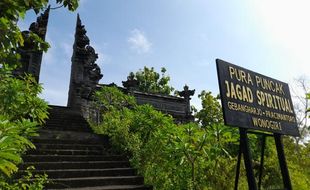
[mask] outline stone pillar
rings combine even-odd
[[[125,87],[129,93],[133,95],[133,91],[136,90],[138,90],[138,81],[132,77],[130,76],[128,76],[127,79],[127,81],[122,81],[123,87]]]
[[[88,109],[91,101],[91,97],[97,86],[99,81],[103,77],[100,67],[95,63],[98,57],[93,47],[89,46],[90,42],[86,34],[85,26],[81,22],[79,15],[77,15],[77,19],[75,35],[75,39],[73,47],[73,53],[71,61],[71,73],[69,90],[68,99],[68,107],[70,107],[74,110],[81,112],[83,115]]]
[[[179,94],[182,98],[183,96],[186,102],[187,102],[186,111],[186,117],[188,121],[193,121],[194,119],[194,118],[191,114],[190,100],[191,100],[190,96],[193,96],[195,92],[195,90],[189,90],[189,88],[186,84],[183,88],[183,91],[179,92]]]
[[[39,82],[39,79],[41,66],[43,54],[43,51],[35,50],[34,46],[35,44],[31,41],[30,36],[30,32],[37,34],[44,42],[46,36],[48,20],[49,19],[50,5],[37,19],[37,21],[32,23],[30,26],[28,31],[23,31],[22,33],[25,43],[24,41],[24,46],[20,47],[17,51],[20,55],[21,67],[17,68],[14,72],[15,77],[16,76],[23,76],[25,72],[33,75],[37,82]]]

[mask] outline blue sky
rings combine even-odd
[[[302,75],[307,75],[310,67],[308,63],[309,58],[310,34],[309,12],[310,4],[305,0],[288,1],[284,0],[193,0],[189,1],[179,0],[87,0],[82,0],[77,11],[72,13],[63,8],[51,11],[46,40],[51,44],[51,48],[44,56],[41,70],[40,83],[43,83],[44,90],[41,96],[53,105],[66,105],[69,84],[73,38],[75,30],[76,16],[79,12],[83,24],[85,25],[90,42],[100,56],[97,62],[100,66],[104,76],[100,82],[105,83],[114,82],[119,85],[125,80],[129,72],[136,71],[144,66],[153,67],[159,72],[161,67],[165,67],[171,79],[171,83],[177,90],[181,90],[185,84],[196,91],[192,103],[198,107],[200,103],[197,96],[202,90],[212,91],[214,95],[218,93],[218,87],[215,63],[215,59],[219,58],[282,81],[287,82]],[[22,29],[27,29],[30,23],[35,20],[35,15],[30,11],[24,20],[19,23]]]

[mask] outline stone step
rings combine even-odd
[[[86,121],[84,117],[80,114],[75,112],[73,112],[69,110],[65,110],[63,111],[50,111],[49,118],[47,121],[52,120],[60,120],[62,119],[67,120],[71,120],[75,121],[76,120],[80,120],[85,122]]]
[[[117,155],[73,155],[25,155],[23,158],[24,162],[53,162],[72,161],[127,161],[127,159],[125,156]]]
[[[107,136],[97,135],[93,133],[87,122],[81,115],[81,114],[66,107],[56,106],[50,106],[50,118],[46,123],[45,127],[41,128],[39,131],[40,136],[32,138],[32,142],[36,145],[36,150],[31,150],[27,152],[28,154],[23,157],[24,162],[20,167],[18,175],[25,173],[24,169],[33,165],[36,169],[33,174],[41,174],[45,173],[49,176],[49,180],[53,182],[45,187],[45,189],[61,189],[84,190],[152,190],[152,187],[144,185],[143,177],[137,175],[136,169],[131,168],[127,156],[117,153],[112,149]]]
[[[55,112],[51,113],[50,112],[48,119],[46,121],[54,120],[58,120],[58,121],[63,119],[66,120],[78,121],[79,120],[86,122],[87,122],[87,118],[86,120],[81,114],[78,113],[66,112],[53,113]]]
[[[92,132],[92,129],[90,127],[80,126],[72,125],[74,126],[66,125],[62,125],[58,124],[60,125],[48,125],[43,128],[46,130],[54,130],[69,131],[84,132]]]
[[[50,121],[64,121],[61,119],[66,118],[67,118],[73,121],[80,121],[87,122],[87,121],[83,116],[76,114],[70,114],[72,115],[64,113],[62,114],[51,114],[49,118],[48,117],[47,122]]]
[[[59,114],[57,115],[53,114],[46,120],[47,124],[49,122],[60,122],[58,123],[71,121],[74,122],[79,122],[88,123],[87,120],[80,115],[73,115],[63,114]],[[65,119],[66,118],[68,119]]]
[[[38,149],[34,150],[30,150],[26,152],[29,154],[36,155],[104,155],[104,152],[101,150],[96,150],[78,149]]]
[[[45,124],[46,126],[53,125],[60,126],[58,125],[63,126],[78,126],[85,127],[89,128],[88,123],[85,121],[76,121],[70,120],[72,119],[66,120],[63,119],[58,121],[52,120],[48,120]]]
[[[54,115],[50,115],[50,119],[47,120],[45,126],[55,128],[59,127],[68,128],[76,128],[74,129],[81,128],[85,128],[90,129],[88,122],[80,115],[70,115],[64,114],[62,115],[57,115],[59,116]]]
[[[129,168],[110,168],[106,169],[64,169],[54,170],[56,169],[50,170],[37,170],[32,173],[37,174],[44,174],[44,173],[48,175],[48,178],[72,178],[91,177],[102,177],[121,176],[135,176],[137,172],[135,169]],[[20,171],[21,174],[25,173],[25,169]]]
[[[56,188],[54,189],[61,188],[82,187],[102,186],[123,185],[143,185],[144,183],[143,177],[139,176],[116,176],[114,177],[94,177],[74,178],[65,178],[49,179],[53,182],[52,183],[47,185],[47,188]]]
[[[35,143],[36,148],[37,150],[44,149],[72,149],[85,150],[89,150],[104,151],[106,147],[105,147],[102,145],[92,144],[94,145],[84,144],[59,144],[41,143]]]
[[[70,145],[75,144],[86,144],[90,146],[95,145],[104,145],[106,146],[108,139],[92,139],[78,140],[66,138],[59,139],[55,138],[48,138],[36,137],[31,140],[34,144],[56,144],[66,144]]]
[[[78,113],[77,113],[70,111],[66,110],[68,111],[57,111],[59,112],[54,111],[50,112],[49,117],[51,119],[67,118],[84,118]]]
[[[66,112],[62,112],[57,113],[52,113],[50,114],[48,119],[47,120],[47,121],[52,120],[61,120],[63,118],[69,118],[73,120],[80,120],[87,121],[82,115],[74,113]]]
[[[25,163],[21,165],[21,169],[24,169],[28,167],[33,165],[37,170],[42,170],[61,169],[98,169],[117,168],[125,168],[130,167],[130,163],[127,161],[73,161],[64,161],[60,162],[25,162]]]
[[[65,114],[51,114],[47,120],[46,119],[47,124],[49,122],[66,122],[70,121],[75,122],[82,121],[80,122],[84,123],[88,121],[86,120],[80,115],[70,115],[63,113]]]
[[[76,188],[72,188],[58,189],[61,190],[151,190],[153,189],[152,186],[142,185],[110,185],[108,186],[104,186],[88,187]],[[53,189],[46,189],[49,190],[55,190]]]
[[[53,105],[49,105],[49,112],[63,112],[68,111],[73,112],[69,107],[63,106]]]
[[[79,128],[84,129],[88,129],[92,130],[91,129],[89,126],[79,123],[81,124],[75,123],[65,123],[67,124],[61,123],[47,123],[44,128],[61,128],[72,129],[73,131],[79,129]]]
[[[86,131],[88,132],[83,131],[67,130],[51,130],[47,128],[43,128],[38,131],[40,135],[40,136],[33,138],[34,139],[40,139],[45,140],[45,142],[50,140],[56,143],[65,141],[69,141],[71,143],[77,142],[79,144],[85,144],[83,143],[92,144],[96,143],[100,144],[104,144],[108,145],[109,143],[108,137],[103,135],[97,135],[92,132]]]

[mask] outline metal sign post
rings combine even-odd
[[[259,174],[258,189],[259,190],[261,189],[262,177],[263,172],[264,160],[265,147],[266,141],[266,136],[264,133],[261,138],[261,154],[260,163]]]
[[[275,143],[276,145],[279,162],[281,170],[282,178],[284,186],[285,189],[290,190],[292,189],[292,187],[291,183],[288,169],[285,157],[283,146],[282,135],[278,134],[274,134]]]
[[[252,159],[251,155],[250,150],[247,133],[247,129],[241,128],[239,128],[240,138],[240,147],[243,154],[246,171],[247,178],[248,184],[251,190],[257,190],[257,187],[253,170],[252,163]]]

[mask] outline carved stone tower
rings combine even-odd
[[[98,57],[93,47],[89,45],[90,42],[88,36],[87,38],[85,27],[81,23],[79,15],[77,15],[77,19],[75,35],[75,39],[73,47],[73,53],[71,61],[72,62],[71,69],[71,74],[69,90],[68,99],[68,106],[77,111],[83,111],[83,108],[87,107],[89,103],[90,98],[97,86],[99,81],[103,76],[99,67],[96,63],[95,63]]]
[[[22,34],[24,38],[25,42],[24,41],[24,46],[19,48],[18,52],[21,56],[21,67],[17,68],[14,73],[16,75],[22,76],[24,73],[28,73],[33,75],[35,78],[37,82],[39,82],[39,78],[41,66],[42,61],[43,51],[34,50],[34,45],[32,41],[28,39],[30,39],[30,32],[32,32],[36,34],[43,40],[45,40],[46,33],[47,31],[47,26],[49,17],[50,5],[37,19],[37,21],[32,23],[30,26],[28,31],[23,31]]]

